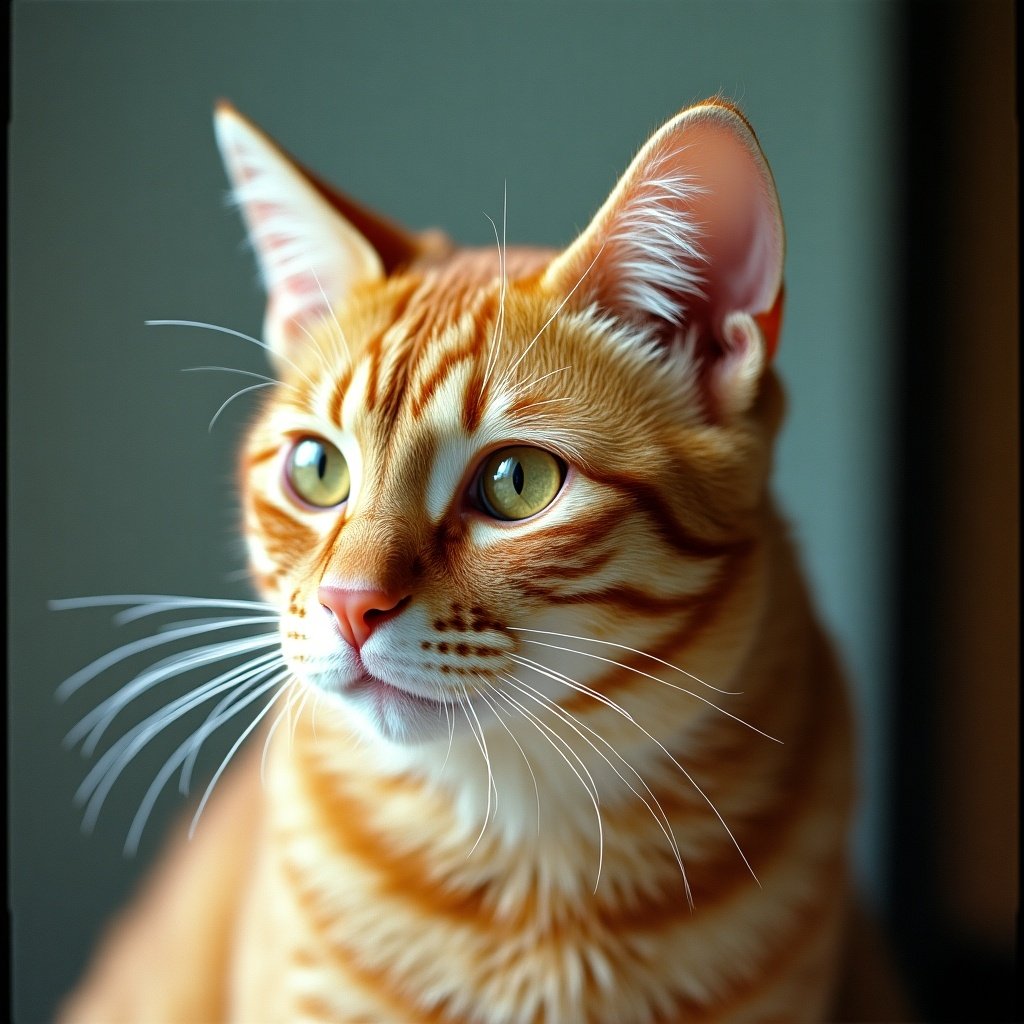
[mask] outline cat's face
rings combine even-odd
[[[286,159],[232,112],[221,111],[221,138],[272,293],[267,326],[281,382],[251,431],[241,465],[246,531],[256,583],[280,609],[283,653],[294,674],[344,709],[365,733],[395,742],[447,737],[454,720],[485,722],[545,700],[569,706],[640,650],[651,652],[689,630],[697,641],[755,553],[771,440],[778,413],[774,383],[762,373],[770,348],[757,315],[772,310],[780,291],[781,229],[770,180],[742,120],[724,107],[706,107],[704,116],[681,115],[650,142],[588,230],[565,254],[509,249],[472,251],[406,238],[406,252],[387,256],[392,234],[322,200]],[[668,167],[701,142],[706,158]],[[637,690],[659,688],[635,672]],[[704,196],[722,190],[712,208]]]

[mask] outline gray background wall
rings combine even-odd
[[[183,802],[174,794],[162,802],[135,861],[119,852],[134,806],[177,739],[158,741],[119,784],[93,836],[82,836],[71,798],[88,765],[60,742],[77,718],[128,677],[111,674],[63,707],[52,696],[63,677],[134,634],[110,626],[108,611],[49,613],[49,598],[135,592],[245,597],[241,549],[234,538],[233,445],[252,405],[240,398],[208,434],[209,417],[238,384],[226,375],[180,374],[180,368],[211,363],[263,370],[258,349],[206,331],[143,328],[146,318],[190,318],[258,333],[263,304],[238,218],[224,207],[225,182],[209,127],[212,101],[227,97],[305,161],[353,195],[415,228],[439,224],[463,242],[487,244],[507,180],[509,241],[564,244],[583,226],[648,132],[686,103],[720,92],[742,105],[758,131],[779,185],[788,231],[787,314],[778,361],[791,398],[776,479],[829,624],[840,643],[863,714],[864,803],[856,854],[867,889],[885,900],[883,793],[886,763],[888,471],[893,247],[893,6],[866,2],[733,3],[88,3],[23,2],[14,6],[10,226],[10,824],[16,1020],[43,1020],[80,970],[102,923],[132,888]],[[214,742],[208,772],[230,744]]]

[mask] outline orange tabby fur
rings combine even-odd
[[[679,115],[647,146],[586,233],[564,254],[508,248],[502,277],[495,251],[456,250],[436,237],[408,237],[313,181],[320,200],[374,249],[380,261],[338,228],[350,271],[346,289],[324,275],[330,310],[272,280],[267,330],[281,381],[250,433],[240,468],[254,577],[265,598],[281,609],[282,650],[298,676],[328,641],[318,588],[335,579],[411,596],[411,604],[382,629],[442,687],[465,685],[475,697],[490,766],[468,727],[409,743],[355,722],[342,699],[323,693],[274,737],[264,789],[253,754],[224,778],[192,843],[178,840],[144,893],[111,934],[84,984],[64,1009],[64,1021],[207,1021],[652,1022],[825,1019],[835,990],[847,893],[846,831],[851,805],[851,729],[840,672],[810,606],[790,543],[767,493],[772,447],[783,405],[764,333],[782,288],[773,270],[745,309],[723,309],[707,322],[733,338],[687,362],[684,344],[665,357],[643,317],[622,317],[620,216],[658,162],[678,156],[676,133],[702,154],[739,142],[739,187],[774,191],[748,128],[732,108],[712,102]],[[515,526],[490,524],[461,502],[481,453],[513,441],[551,449],[571,467],[562,492],[544,513]],[[312,430],[357,445],[359,485],[343,515],[299,509],[280,484],[284,440]],[[732,156],[696,158],[696,174],[732,173]],[[263,138],[228,109],[222,116],[256,147]],[[781,269],[781,234],[762,243]],[[252,230],[263,200],[242,201]],[[600,796],[598,816],[585,788],[591,777]],[[530,693],[556,698],[562,716]],[[702,207],[698,225],[720,216]]]

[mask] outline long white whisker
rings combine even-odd
[[[603,867],[603,850],[604,840],[603,823],[600,812],[598,791],[595,783],[585,764],[569,743],[543,722],[532,712],[509,694],[495,688],[494,692],[512,707],[516,709],[532,724],[562,758],[580,781],[592,803],[597,821],[599,840],[599,856],[597,873],[593,892],[597,891]],[[556,740],[563,745],[576,760],[589,780],[589,784],[555,742]]]
[[[214,365],[181,368],[181,372],[186,373],[208,371],[222,371],[251,377],[295,391],[301,391],[296,386],[265,374],[239,368]]]
[[[210,782],[201,800],[189,827],[188,836],[192,838],[203,811],[217,783],[236,752],[244,741],[252,732],[283,694],[288,692],[289,686],[284,686],[277,692],[232,745]],[[277,677],[278,682],[290,673],[286,670],[281,676]]]
[[[206,734],[205,730],[207,726],[216,721],[226,712],[230,713],[236,703],[244,698],[247,687],[237,687],[228,692],[208,713],[199,727],[193,731],[192,745],[187,757],[183,762],[177,790],[184,796],[191,790],[192,778]],[[262,656],[265,660],[256,675],[257,679],[266,677],[271,672],[287,666],[280,651],[274,651]]]
[[[531,668],[561,683],[571,682],[571,687],[606,705],[617,713],[632,721],[632,717],[626,710],[606,696],[584,684],[578,683],[574,680],[568,682],[568,677],[564,677],[560,674],[549,674],[555,671],[548,668],[541,663],[519,655],[510,653],[509,658],[513,661],[526,667]]]
[[[558,403],[574,403],[578,401],[577,396],[561,396],[532,402],[527,405],[522,407],[517,413],[517,419],[526,419],[521,414],[522,411],[536,408],[544,405]]]
[[[741,695],[742,691],[725,690],[707,682],[699,677],[673,664],[647,652],[618,643],[612,641],[545,630],[531,629],[519,627],[509,627],[512,631],[534,633],[576,640],[613,647],[645,657],[689,678],[715,691],[725,695]]]
[[[444,708],[446,717],[448,722],[449,742],[446,754],[439,773],[439,777],[443,773],[450,758],[453,746],[455,726],[455,710],[448,700],[440,700],[439,704]]]
[[[506,251],[503,242],[498,240],[497,228],[493,220],[485,214],[493,229],[498,250],[500,286],[499,299],[499,312],[490,341],[481,390],[485,389],[496,362],[504,334],[505,314],[505,302],[507,290]],[[507,183],[506,181],[503,205],[503,239],[504,239],[507,208]]]
[[[178,639],[216,630],[245,626],[255,622],[278,621],[276,616],[272,618],[231,618],[202,626],[193,626],[139,639],[124,645],[95,660],[66,679],[56,690],[58,700],[64,701],[84,685],[107,668],[143,651]]]
[[[759,880],[733,833],[717,808],[689,773],[666,747],[634,718],[626,716],[638,730],[659,747],[669,760],[673,763],[709,806],[715,815],[739,853],[754,880],[760,886]],[[551,669],[544,672],[550,678],[559,680],[574,689],[579,689],[581,685],[556,670]]]
[[[524,391],[534,386],[551,377],[573,368],[570,364],[545,373],[538,377],[532,378],[521,383],[509,390],[508,394],[508,398],[513,401]]]
[[[159,794],[168,779],[192,749],[194,738],[190,738],[180,744],[164,764],[149,787],[132,822],[124,848],[126,854],[131,855],[136,851],[143,830]],[[246,700],[235,705],[230,711],[215,722],[201,728],[203,740],[237,713],[271,689],[279,684],[289,674],[285,671],[256,687]]]
[[[163,319],[161,320],[145,320],[145,326],[173,326],[194,327],[213,331],[236,337],[254,344],[272,354],[274,358],[289,365],[312,386],[315,386],[313,381],[295,363],[279,352],[275,352],[269,344],[244,333],[232,329],[209,323],[189,320]]]
[[[102,755],[81,784],[75,796],[75,802],[82,802],[93,789],[100,777],[106,774],[107,767],[119,761],[123,753],[126,765],[138,750],[154,736],[183,715],[226,689],[235,690],[243,681],[262,672],[271,671],[274,666],[267,663],[279,656],[275,653],[260,656],[227,671],[181,695],[147,716],[128,731]]]
[[[492,789],[495,794],[495,804],[497,797],[489,754],[483,732],[479,727],[479,722],[474,712],[473,717],[476,721],[478,731],[474,729],[473,722],[470,718],[471,704],[468,693],[464,694],[456,691],[456,696],[462,706],[465,718],[481,752],[485,763],[488,778],[487,795],[487,802],[483,824],[474,844],[467,855],[467,859],[471,856],[481,841],[492,813]]]
[[[516,369],[542,335],[558,315],[588,275],[603,251],[603,244],[592,261],[583,272],[576,283],[559,304],[551,315],[520,355],[504,374],[502,379],[506,382],[511,380]]]
[[[268,730],[264,744],[260,762],[260,774],[261,784],[265,785],[267,757],[273,737],[279,725],[284,718],[289,715],[293,706],[302,695],[302,688],[297,678],[293,678],[284,688],[282,692],[292,691],[284,705],[281,709]]]
[[[496,704],[487,697],[481,689],[479,695],[494,713],[496,718],[508,734],[520,752],[531,776],[535,794],[537,813],[537,830],[539,836],[541,828],[541,815],[539,789],[536,777],[529,759],[521,745],[503,719]],[[487,689],[496,689],[493,685],[482,675],[478,677]]]
[[[293,719],[290,723],[289,740],[289,750],[291,750],[294,740],[296,729],[310,695],[311,691],[309,687],[303,687],[305,692]]]
[[[259,389],[276,386],[276,382],[271,381],[254,384],[241,389],[230,396],[221,405],[215,413],[210,422],[208,428],[208,432],[211,432],[217,420],[221,414],[231,402],[245,394]]]
[[[187,700],[173,712],[162,717],[150,716],[155,721],[140,732],[125,746],[123,741],[108,751],[84,780],[74,798],[80,804],[89,796],[82,824],[83,830],[91,833],[107,796],[121,774],[134,757],[154,736],[180,717],[228,687],[235,694],[249,690],[277,666],[271,665],[257,667],[228,679],[222,677],[200,687],[186,696]]]
[[[73,746],[84,734],[89,733],[83,745],[83,753],[88,756],[94,752],[103,734],[120,711],[140,695],[164,680],[176,676],[200,666],[270,646],[276,646],[279,641],[276,634],[231,640],[171,655],[137,676],[87,714],[65,736],[65,746]]]
[[[504,680],[522,693],[553,712],[575,731],[600,756],[627,787],[647,808],[667,839],[681,873],[690,906],[693,906],[691,890],[676,838],[669,818],[655,795],[641,775],[605,738],[540,691],[516,677],[502,676]],[[649,795],[660,813],[660,817],[648,801],[616,767],[608,757],[580,730],[586,731],[605,745],[615,756],[636,778]]]
[[[327,296],[320,280],[314,268],[310,265],[309,269],[317,285],[324,303],[337,330],[338,337],[342,342],[349,365],[353,365],[353,360],[349,344],[333,306]],[[329,368],[319,347],[308,331],[304,331],[313,343],[326,370]]]
[[[266,602],[189,597],[176,595],[102,595],[49,600],[48,606],[52,611],[72,610],[90,607],[118,605],[141,605],[143,609],[129,609],[115,616],[115,622],[127,622],[132,618],[159,612],[170,608],[189,607],[216,607],[241,608],[274,612],[275,606]]]
[[[537,640],[525,639],[524,643],[546,647],[567,653],[594,659],[620,668],[684,693],[703,703],[756,733],[782,746],[782,741],[774,737],[734,714],[722,708],[706,698],[686,688],[659,678],[621,662],[595,654]]]
[[[321,365],[325,372],[330,373],[331,369],[323,352],[315,337],[300,320],[292,320],[293,324],[299,328],[313,347],[315,353]]]

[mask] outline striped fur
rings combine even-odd
[[[208,830],[174,854],[113,938],[67,1020],[406,1021],[503,1024],[823,1019],[835,981],[846,888],[845,837],[851,799],[851,736],[840,673],[812,612],[786,533],[768,498],[771,450],[783,403],[760,324],[780,292],[781,234],[771,182],[746,123],[727,106],[711,103],[672,120],[641,153],[594,223],[565,254],[523,249],[469,251],[409,241],[405,264],[371,266],[294,331],[274,327],[281,387],[267,399],[240,458],[245,530],[258,589],[281,610],[281,646],[291,670],[313,696],[293,731],[275,733],[263,792],[250,762],[214,798]],[[473,474],[486,454],[509,444],[541,446],[569,467],[561,492],[543,512],[519,523],[497,522],[472,505]],[[706,159],[693,182],[664,156],[697,148],[704,138],[712,151],[737,141],[738,180],[762,189],[750,244],[762,254],[752,263],[709,234],[712,208],[674,209],[716,192]],[[313,434],[334,443],[349,463],[353,490],[342,507],[315,511],[296,501],[282,482],[292,438]],[[406,602],[354,655],[318,596],[324,583],[406,595]],[[422,706],[350,694],[345,685],[363,672],[424,699]],[[219,936],[150,973],[137,969],[137,951],[193,948],[192,931]],[[287,197],[259,193],[286,218]],[[286,238],[289,269],[301,252]]]

